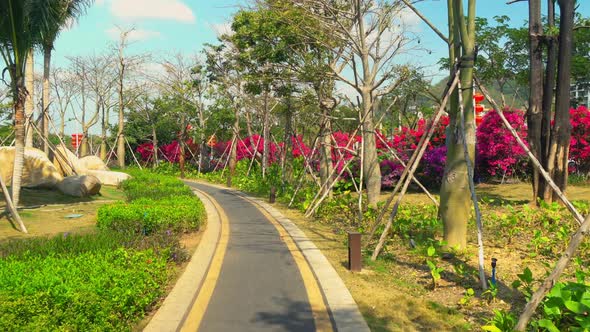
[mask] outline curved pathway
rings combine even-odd
[[[208,236],[209,229],[217,229],[214,238],[200,244],[187,269],[146,330],[151,331],[175,330],[192,331],[369,331],[350,294],[328,261],[297,227],[268,204],[231,189],[187,181],[208,207],[208,219],[219,219],[218,225],[209,224],[204,239]],[[198,258],[202,244],[209,252],[208,259]],[[209,248],[211,242],[215,242],[214,251]],[[202,271],[190,272],[192,266]],[[181,286],[187,279],[190,286]]]

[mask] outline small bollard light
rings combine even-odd
[[[496,270],[497,260],[496,258],[492,258],[492,264],[491,262],[492,269],[492,273],[491,282],[495,287],[496,283]]]
[[[348,270],[355,272],[360,272],[362,268],[361,243],[361,234],[356,232],[348,232]]]
[[[226,181],[226,185],[227,187],[231,187],[232,185],[232,177],[230,176],[228,176]]]
[[[276,197],[276,188],[277,187],[273,186],[270,188],[269,203],[275,203]]]

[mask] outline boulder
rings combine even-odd
[[[132,177],[126,173],[112,171],[90,170],[86,170],[85,174],[94,176],[99,179],[102,184],[107,185],[117,186],[123,181]]]
[[[62,144],[57,146],[53,154],[52,159],[54,166],[60,171],[63,176],[68,176],[80,174],[83,174],[85,169],[80,163],[80,162],[76,155],[68,149]]]
[[[57,184],[63,180],[63,176],[47,157],[43,151],[32,148],[25,148],[24,161],[22,179],[22,187],[39,188],[54,188]],[[15,147],[0,147],[0,174],[9,186],[12,181],[14,162]]]
[[[99,179],[94,176],[90,175],[84,175],[80,176],[69,176],[65,178],[61,182],[57,184],[57,188],[63,193],[67,195],[79,197],[87,197],[98,194],[101,188],[101,183]]]
[[[98,157],[93,155],[88,155],[90,156],[86,156],[79,159],[79,166],[87,170],[109,171],[109,169],[103,161],[102,159]]]

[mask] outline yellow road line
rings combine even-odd
[[[250,201],[273,225],[279,233],[280,237],[286,245],[295,261],[304,283],[304,284],[313,315],[316,331],[334,331],[331,320],[320,289],[316,279],[307,261],[289,234],[285,229],[278,221],[256,202],[241,196],[237,196],[243,199]]]
[[[198,330],[218,280],[229,239],[229,226],[228,219],[224,211],[214,198],[202,191],[198,190],[212,202],[221,220],[221,231],[218,244],[204,281],[192,306],[180,330],[185,332]]]

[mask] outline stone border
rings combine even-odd
[[[153,317],[143,331],[152,332],[175,331],[180,330],[188,312],[192,305],[204,280],[218,244],[221,231],[221,223],[219,214],[209,198],[193,188],[193,191],[204,204],[207,216],[207,226],[196,249],[193,254],[185,270],[161,306]]]

